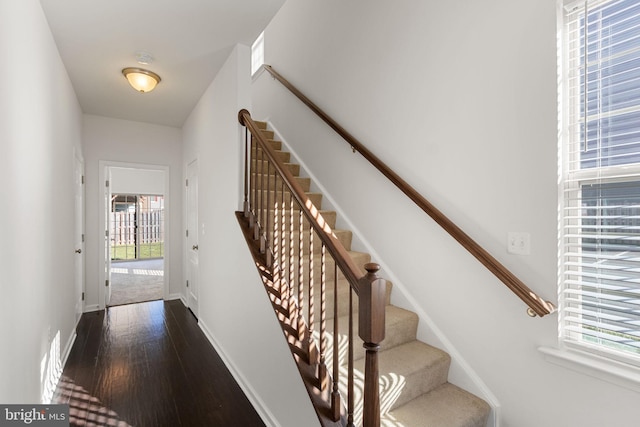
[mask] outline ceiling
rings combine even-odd
[[[191,111],[213,79],[235,45],[239,43],[250,46],[285,1],[282,0],[40,0],[61,56],[84,113],[177,127],[181,127]],[[160,75],[162,80],[153,92],[141,94],[130,87],[121,72],[123,68],[133,66],[146,68]],[[140,50],[149,53],[155,58],[149,66],[137,64],[136,55]]]

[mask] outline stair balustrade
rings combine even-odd
[[[533,317],[538,316],[542,317],[557,310],[553,303],[542,298],[534,292],[509,270],[446,216],[381,160],[376,156],[363,144],[294,86],[271,66],[266,64],[262,67],[299,99],[350,145],[354,153],[358,152],[372,165],[389,180],[458,242],[472,255],[501,281],[528,306],[527,313]]]
[[[262,128],[254,121],[246,109],[238,113],[239,122],[246,128],[244,167],[244,210],[236,214],[241,225],[262,279],[322,426],[354,426],[356,400],[363,398],[362,417],[364,427],[378,427],[380,423],[380,411],[378,351],[385,336],[385,313],[387,281],[376,275],[380,267],[373,263],[364,264],[365,273],[354,261],[314,203],[314,195],[305,191],[286,163],[272,147]],[[362,380],[354,377],[354,319],[357,315],[359,337],[364,342],[365,360],[364,384],[355,384]],[[338,319],[344,311],[348,312],[348,326],[347,343],[340,342]],[[348,303],[338,298],[339,286],[348,286]],[[346,370],[338,361],[347,353]],[[328,320],[332,321],[332,331],[327,331]],[[346,389],[346,400],[340,390]]]

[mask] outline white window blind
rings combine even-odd
[[[577,2],[566,7],[563,28],[563,66],[561,107],[563,116],[561,177],[563,195],[560,208],[561,258],[560,326],[562,340],[567,344],[640,365],[640,1],[635,0]]]

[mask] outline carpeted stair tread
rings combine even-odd
[[[319,214],[322,218],[332,229],[336,228],[336,223],[337,215],[335,211],[325,210],[318,210]],[[267,213],[269,220],[269,228],[273,227],[275,213],[274,209],[269,209]],[[300,211],[294,209],[294,229],[297,229],[298,226],[299,214]],[[288,226],[290,219],[290,211],[286,210],[285,213],[285,223]],[[310,226],[309,223],[306,219],[303,222],[303,229],[308,230]]]
[[[489,404],[476,396],[450,383],[446,383],[428,393],[424,394],[391,412],[381,424],[383,426],[396,426],[400,425],[407,426],[450,427],[485,427],[490,410]],[[393,423],[388,422],[393,419]]]
[[[345,249],[349,251],[351,249],[352,233],[348,230],[333,229],[332,231],[334,236],[338,239]],[[308,255],[310,246],[309,239],[309,229],[303,231],[303,253]],[[297,224],[294,224],[294,231],[292,235],[294,242],[294,252],[299,252],[299,236],[300,234],[297,228]],[[285,219],[285,228],[283,233],[285,240],[285,246],[288,250],[290,242],[289,239],[290,231],[289,224]],[[321,252],[320,238],[314,233],[314,240],[313,253],[318,254]],[[271,238],[274,234],[273,227],[270,227],[269,234]]]
[[[286,151],[276,150],[274,148],[274,153],[277,158],[279,158],[282,162],[286,163],[290,162],[291,157],[290,152]],[[265,153],[263,158],[263,150],[259,147],[257,147],[258,159],[264,158],[265,160],[267,157]],[[255,149],[254,149],[252,154],[253,155],[255,155]]]
[[[256,196],[260,199],[261,196],[264,203],[273,206],[277,203],[281,205],[283,201],[282,191],[257,190]],[[314,192],[304,192],[307,199],[311,201],[316,208],[320,208],[322,204],[322,193]],[[285,210],[289,210],[290,206],[291,194],[285,191],[284,202]],[[254,197],[254,189],[249,194],[250,199]],[[297,204],[294,201],[294,210]]]
[[[282,185],[282,181],[280,179],[276,179],[274,175],[258,174],[256,180],[257,178],[257,182],[254,186],[254,175],[251,176],[251,188],[263,189],[267,189],[272,190],[276,188],[280,189]],[[311,178],[306,177],[295,177],[296,182],[301,186],[304,191],[310,191]]]
[[[382,412],[398,407],[414,399],[419,396],[432,390],[447,382],[450,359],[448,353],[424,343],[416,340],[379,352],[380,384],[381,388],[380,395]],[[364,373],[364,358],[354,362],[355,368]]]
[[[273,139],[275,135],[273,131],[264,129],[261,130],[261,131],[263,135],[266,139]]]
[[[381,348],[386,351],[392,348],[415,340],[418,323],[418,316],[413,312],[391,305],[387,305],[385,309],[386,322],[385,339],[381,344]],[[348,311],[338,318],[338,329],[340,335],[346,337],[348,333],[349,323]],[[356,337],[356,342],[353,349],[354,353],[354,361],[364,357],[365,353],[362,340]],[[348,349],[346,346],[340,350],[339,358],[344,366],[347,361],[347,353]],[[332,337],[334,324],[332,316],[328,316],[327,321],[327,330]],[[357,336],[358,326],[358,316],[356,315],[353,322],[354,334]],[[332,358],[331,348],[326,362],[330,365]],[[391,291],[391,286],[388,286],[387,293],[387,302]],[[333,305],[333,301],[328,299],[328,303],[332,310]],[[357,314],[357,303],[354,303],[354,310]],[[332,340],[328,340],[330,348]],[[318,330],[317,324],[314,330]],[[333,296],[333,292],[331,292],[331,299]],[[345,301],[344,305],[349,306]],[[326,297],[329,298],[329,292]]]
[[[265,160],[262,161],[258,160],[252,159],[251,164],[251,171],[257,171],[261,173],[262,171],[266,172],[268,169],[267,164],[269,163]],[[289,169],[293,176],[299,176],[300,172],[300,165],[296,163],[290,163],[284,162],[284,166]]]

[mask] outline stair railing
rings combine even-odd
[[[279,157],[247,110],[241,110],[238,114],[239,121],[247,130],[245,141],[244,211],[237,214],[244,230],[273,306],[289,344],[322,426],[352,426],[360,414],[356,414],[355,402],[356,398],[353,362],[354,336],[354,316],[358,315],[358,334],[364,343],[365,361],[364,385],[357,388],[363,394],[362,419],[364,427],[380,427],[380,413],[378,351],[385,334],[385,310],[387,282],[376,275],[380,267],[374,263],[365,264],[366,274],[361,271],[284,162]],[[339,321],[339,308],[346,302],[338,299],[340,275],[349,283],[347,344],[340,342]],[[332,343],[327,343],[327,319],[329,310],[333,310]],[[328,288],[332,282],[333,294],[332,307],[327,307]],[[345,403],[338,385],[346,382],[348,395]],[[348,353],[346,369],[338,361]],[[318,249],[320,264],[314,262],[314,248]],[[358,298],[358,310],[353,309],[354,292]],[[331,374],[327,370],[327,359],[331,360]],[[320,307],[316,307],[318,295]],[[305,248],[308,254],[305,260]]]
[[[527,313],[533,317],[538,316],[542,317],[555,311],[556,307],[549,301],[544,300],[534,292],[510,271],[432,204],[352,135],[281,75],[270,66],[266,64],[262,67],[306,105],[351,146],[354,152],[358,152],[389,180],[457,241],[472,255],[501,281],[528,306]]]

